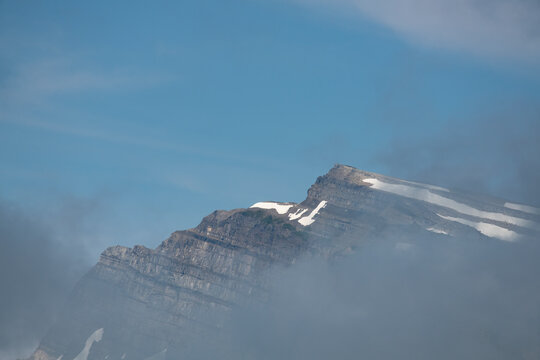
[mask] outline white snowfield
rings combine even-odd
[[[284,214],[288,212],[290,208],[294,206],[294,204],[284,204],[276,202],[260,202],[253,204],[250,208],[272,209],[276,210],[278,214]]]
[[[540,209],[530,206],[524,205],[507,202],[503,205],[507,208],[524,212],[532,214],[540,214]]]
[[[435,190],[445,192],[449,192],[451,191],[445,188],[433,185],[426,184],[415,182],[410,181],[402,180],[403,182],[421,187],[427,188],[433,190]]]
[[[440,195],[435,194],[428,190],[400,184],[393,184],[384,182],[375,178],[363,179],[363,181],[372,185],[371,188],[391,193],[405,197],[423,201],[439,206],[450,209],[462,214],[494,221],[502,222],[528,228],[539,229],[538,225],[532,221],[496,212],[483,211]]]
[[[327,201],[323,200],[317,206],[309,215],[303,216],[309,209],[297,209],[296,212],[288,214],[289,221],[297,220],[301,225],[306,226],[310,225],[315,222],[314,218],[319,212],[323,208],[327,205]],[[282,215],[287,213],[295,204],[286,204],[275,202],[258,202],[249,207],[251,208],[272,209],[278,212],[277,213]]]
[[[497,238],[501,240],[513,242],[518,240],[520,236],[515,232],[499,226],[493,224],[482,222],[476,222],[465,219],[436,214],[440,217],[447,220],[457,222],[471,227],[475,229],[484,235],[490,237]]]
[[[327,201],[322,200],[318,205],[309,215],[299,219],[298,221],[301,225],[306,226],[311,225],[315,220],[313,219],[315,215],[317,215],[319,211],[327,205]]]
[[[309,209],[299,209],[294,213],[292,213],[288,215],[289,219],[290,220],[292,221],[297,219],[303,216],[303,214]]]
[[[428,228],[425,229],[427,230],[434,233],[448,235],[450,234],[446,231],[432,227]]]
[[[90,350],[94,342],[98,342],[102,340],[104,329],[100,328],[90,335],[86,341],[84,348],[82,350],[73,360],[87,360]]]

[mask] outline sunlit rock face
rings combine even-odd
[[[266,301],[267,291],[265,274],[272,268],[289,266],[303,257],[318,255],[335,259],[360,250],[364,244],[376,241],[394,241],[398,249],[407,250],[420,239],[428,237],[440,240],[519,242],[521,238],[537,232],[539,219],[537,209],[483,196],[475,196],[435,186],[410,182],[358,170],[348,166],[337,165],[310,187],[307,198],[301,203],[255,202],[250,208],[215,212],[204,218],[197,228],[175,232],[156,249],[137,246],[130,248],[115,246],[104,251],[98,263],[77,284],[58,319],[32,356],[33,360],[166,359],[170,353],[178,354],[202,338],[209,339],[221,329],[232,308],[242,303]]]

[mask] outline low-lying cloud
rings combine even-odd
[[[65,199],[59,203],[51,204],[42,211],[27,211],[14,204],[4,200],[0,200],[0,286],[2,293],[0,297],[0,359],[12,359],[28,357],[35,349],[39,341],[52,324],[56,315],[66,301],[67,295],[75,283],[95,260],[95,249],[103,246],[98,238],[92,238],[96,235],[87,219],[99,208],[99,199]]]
[[[510,244],[494,240],[462,239],[427,236],[406,246],[391,239],[374,239],[362,246],[355,255],[329,261],[325,259],[306,260],[290,268],[275,272],[272,278],[270,302],[236,310],[229,326],[224,329],[221,342],[205,339],[199,351],[187,358],[200,359],[212,358],[261,360],[280,359],[418,359],[537,359],[540,353],[540,346],[537,340],[540,335],[540,286],[536,280],[540,274],[540,266],[537,261],[540,249],[536,241],[531,239],[517,244]],[[169,358],[173,359],[179,354],[169,353]]]
[[[390,148],[380,152],[375,161],[386,168],[386,173],[397,177],[467,190],[480,193],[488,193],[508,200],[512,200],[540,207],[540,159],[537,154],[540,154],[540,109],[517,103],[509,107],[498,107],[487,112],[487,115],[471,119],[468,123],[462,122],[455,124],[432,136],[425,136],[420,139],[412,139],[408,137],[397,137]]]

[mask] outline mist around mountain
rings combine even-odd
[[[540,1],[536,0],[294,0],[126,1],[0,1],[0,360],[26,359],[39,360],[296,359],[539,359],[538,257],[540,190]]]
[[[538,209],[496,198],[374,174],[343,165],[337,165],[312,185],[302,203],[256,202],[249,208],[215,212],[205,217],[196,228],[176,232],[155,249],[115,246],[104,251],[99,262],[78,282],[53,325],[42,339],[31,359],[129,359],[144,360],[167,359],[354,359],[360,357],[384,359],[536,359],[539,353],[540,304],[538,225]]]
[[[207,359],[217,357],[229,359],[445,359],[536,359],[540,354],[540,286],[537,280],[540,274],[538,233],[532,232],[515,243],[479,236],[473,232],[450,237],[445,234],[402,229],[399,233],[384,234],[387,229],[366,239],[364,234],[354,234],[364,241],[353,252],[329,258],[325,256],[304,257],[292,266],[273,269],[270,276],[269,301],[235,308],[229,321],[216,339],[199,341],[187,356],[181,352],[174,352],[170,358]]]
[[[11,201],[0,200],[0,282],[2,295],[0,301],[0,359],[14,359],[31,354],[43,336],[54,322],[72,288],[84,273],[92,267],[86,241],[94,238],[96,225],[95,214],[101,210],[95,201],[71,198],[66,198],[55,204],[49,203],[47,209],[36,208],[32,212]]]
[[[537,259],[540,250],[537,242],[533,240],[519,245],[500,242],[486,242],[464,239],[447,242],[438,237],[427,235],[410,247],[401,246],[390,239],[378,239],[351,256],[330,262],[320,258],[303,261],[290,268],[276,271],[272,276],[272,299],[267,303],[247,308],[236,309],[230,322],[216,342],[203,340],[187,358],[201,359],[218,357],[228,359],[347,359],[369,358],[378,359],[534,359],[538,357],[540,346],[538,339],[540,288],[537,281],[540,270]],[[179,352],[169,358],[183,358],[183,353]]]

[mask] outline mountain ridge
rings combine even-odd
[[[200,224],[191,229],[174,232],[156,248],[111,246],[102,253],[98,262],[77,284],[57,321],[41,342],[31,359],[44,360],[144,359],[168,349],[182,350],[199,336],[215,333],[223,326],[232,308],[247,301],[263,301],[267,295],[265,273],[278,266],[290,266],[303,257],[313,255],[329,257],[341,256],[358,250],[364,243],[384,238],[407,245],[416,238],[431,236],[444,239],[465,237],[479,240],[492,239],[514,242],[536,231],[538,215],[507,207],[498,199],[482,202],[445,188],[398,179],[356,169],[350,166],[337,164],[327,174],[320,176],[308,190],[306,199],[299,203],[259,202],[246,209],[217,210],[202,219]],[[77,358],[89,335],[102,328],[103,336],[90,347],[84,358]]]

